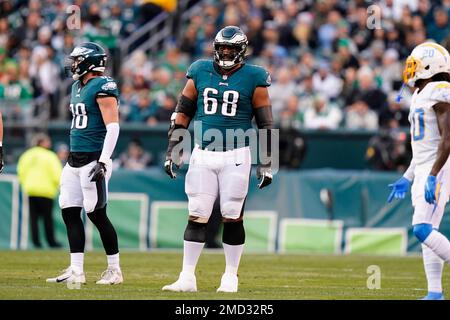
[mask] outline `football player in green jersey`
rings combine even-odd
[[[72,86],[70,101],[70,110],[73,116],[70,132],[70,151],[68,162],[62,171],[59,203],[62,210],[62,214],[67,230],[70,248],[71,264],[59,277],[47,279],[47,282],[58,282],[85,283],[85,276],[83,270],[84,257],[85,235],[81,214],[82,207],[98,230],[107,256],[108,267],[96,284],[118,284],[123,282],[123,278],[119,263],[119,255],[117,234],[106,213],[106,209],[108,190],[108,184],[112,171],[112,164],[111,157],[119,136],[119,117],[118,104],[119,94],[116,82],[112,78],[104,76],[107,57],[106,53],[102,47],[95,43],[87,42],[75,47],[70,55],[71,62],[69,68],[75,81]]]
[[[241,136],[252,129],[252,119],[255,118],[258,128],[269,130],[266,147],[270,156],[270,139],[273,122],[270,99],[267,88],[270,84],[270,75],[263,67],[243,63],[248,43],[247,37],[239,27],[229,26],[219,31],[214,40],[214,60],[198,60],[192,64],[186,73],[188,79],[173,115],[169,132],[169,144],[164,168],[171,178],[175,178],[174,166],[180,166],[180,158],[176,151],[182,139],[176,137],[177,129],[186,130],[193,118],[195,122],[195,147],[192,153],[185,182],[185,190],[188,197],[189,220],[184,235],[184,253],[182,270],[177,281],[172,284],[164,286],[163,290],[182,292],[193,292],[197,290],[195,269],[206,239],[206,228],[216,197],[220,194],[220,206],[223,219],[223,242],[226,264],[218,292],[237,292],[238,288],[237,272],[245,241],[243,218],[244,203],[247,195],[251,168],[251,151],[247,139],[229,139],[229,133],[242,132]],[[257,187],[262,188],[270,184],[272,180],[271,163],[260,164],[257,170],[257,176],[261,181]],[[198,123],[201,127],[200,134],[196,133]]]

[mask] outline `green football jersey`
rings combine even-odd
[[[191,65],[187,72],[187,78],[193,79],[198,94],[197,103],[197,108],[194,120],[201,122],[201,128],[200,132],[194,128],[195,134],[195,142],[205,148],[216,139],[210,135],[214,135],[214,131],[206,132],[211,129],[222,134],[224,144],[222,148],[229,150],[235,148],[239,148],[248,145],[248,141],[240,141],[236,139],[228,142],[226,129],[237,130],[241,129],[245,131],[252,128],[253,109],[252,102],[253,93],[257,87],[268,87],[271,83],[270,75],[264,68],[254,65],[248,64],[244,64],[237,70],[230,75],[222,75],[214,64],[212,60],[198,60]]]
[[[71,92],[70,105],[70,110],[73,115],[70,133],[70,152],[98,152],[102,150],[106,133],[106,129],[99,106],[96,99],[102,96],[112,96],[118,99],[119,94],[116,82],[110,77],[103,76],[90,79],[85,86],[81,86],[80,79],[73,83]]]

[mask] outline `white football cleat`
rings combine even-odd
[[[194,274],[185,272],[181,272],[177,281],[172,284],[164,286],[162,289],[163,291],[184,292],[195,292],[197,291],[196,278]]]
[[[64,272],[60,275],[54,278],[48,278],[47,277],[46,282],[51,283],[68,283],[66,282],[73,283],[77,283],[84,284],[86,283],[85,274],[83,273],[77,273],[70,267],[69,267],[61,272]]]
[[[217,292],[222,292],[233,293],[238,291],[238,279],[237,275],[230,273],[225,273],[222,275],[220,287],[217,290]]]
[[[107,268],[101,275],[101,279],[96,282],[96,284],[105,285],[113,285],[123,283],[123,278],[122,273],[120,269],[113,269]]]

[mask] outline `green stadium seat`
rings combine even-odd
[[[144,251],[148,249],[147,243],[148,227],[148,217],[149,199],[147,194],[141,193],[109,193],[108,205],[107,210],[108,216],[115,228],[118,236],[120,249],[128,249]],[[98,232],[89,219],[87,219],[86,228],[86,247],[88,250],[93,249],[104,249]]]
[[[346,241],[344,253],[348,254],[357,254],[380,255],[405,255],[407,248],[407,230],[404,228],[348,228],[345,237]]]
[[[244,223],[246,236],[245,247],[245,252],[275,252],[275,247],[277,227],[277,220],[278,214],[274,211],[246,211],[244,218]]]
[[[285,218],[281,220],[279,230],[279,251],[283,253],[309,253],[332,254],[337,254],[341,253],[341,248],[343,229],[343,221],[339,220],[329,220],[290,218]]]
[[[176,202],[156,201],[151,204],[150,229],[150,244],[151,248],[183,248],[183,238],[188,216],[188,202]]]

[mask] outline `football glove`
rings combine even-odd
[[[259,184],[258,183],[258,188],[261,189],[271,184],[273,177],[273,175],[270,167],[260,166],[258,166],[257,169],[256,173],[258,181],[259,180],[261,180]]]
[[[437,176],[429,175],[426,182],[425,187],[425,191],[424,196],[425,194],[425,200],[430,204],[434,204],[436,200],[436,188],[437,184],[436,177]]]
[[[102,180],[103,179],[104,179],[106,172],[106,168],[105,164],[101,162],[97,162],[97,163],[90,171],[88,177],[91,177],[91,182],[97,182]]]
[[[394,183],[388,185],[389,188],[393,188],[387,200],[388,204],[389,203],[391,202],[393,198],[399,199],[403,199],[409,189],[411,183],[412,182],[405,178],[406,177],[402,177],[399,179]]]
[[[0,173],[2,172],[4,164],[3,159],[3,149],[4,148],[0,147]]]
[[[176,174],[173,167],[174,165],[178,170],[180,166],[173,162],[173,160],[169,158],[167,158],[164,164],[164,168],[166,173],[168,174],[171,179],[175,179],[176,178]]]

